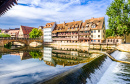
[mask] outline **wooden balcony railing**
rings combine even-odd
[[[79,33],[79,35],[90,35],[90,33]]]
[[[79,37],[79,40],[90,40],[90,37],[84,37],[86,38],[82,37]]]
[[[52,38],[52,40],[62,40],[60,41],[67,40],[71,40],[71,38]]]

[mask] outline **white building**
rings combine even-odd
[[[43,30],[44,38],[44,42],[52,42],[52,32],[56,25],[56,23],[54,22],[50,22],[52,23],[48,23],[44,26]]]

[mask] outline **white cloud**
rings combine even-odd
[[[34,22],[38,20],[43,21],[43,27],[46,23],[47,22],[52,22],[56,21],[57,23],[61,22],[66,21],[66,22],[76,20],[81,20],[90,19],[92,17],[104,17],[105,15],[106,9],[108,5],[109,5],[111,1],[107,0],[95,1],[90,1],[86,4],[85,5],[81,5],[81,2],[85,2],[85,0],[19,0],[18,4],[26,4],[29,6],[19,5],[15,6],[3,16],[2,16],[3,18],[1,19],[7,18],[5,17],[17,18],[18,22],[21,21],[29,22],[33,20]],[[34,26],[32,25],[31,25],[29,26]],[[22,23],[21,25],[23,25]]]

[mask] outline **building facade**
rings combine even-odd
[[[20,26],[20,28],[18,36],[20,38],[29,38],[29,34],[32,30],[34,27],[22,26]]]
[[[13,37],[17,38],[19,34],[19,28],[14,28],[16,29],[10,29],[8,32],[8,34],[12,37]]]
[[[52,23],[48,23],[44,26],[43,30],[44,38],[43,36],[44,42],[52,42],[52,32],[54,29],[56,25],[56,23],[54,22],[50,22]]]
[[[52,37],[53,43],[100,43],[104,42],[105,38],[105,18],[103,17],[99,17],[101,18],[93,18],[86,20],[84,21],[86,22],[80,21],[76,21],[65,23],[65,22],[62,24],[56,24],[52,32]],[[45,38],[43,39],[48,38],[45,34],[44,35]]]

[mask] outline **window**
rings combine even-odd
[[[72,28],[73,30],[73,27]]]
[[[94,30],[94,33],[96,33],[96,30]]]
[[[95,28],[96,27],[95,23],[93,26],[92,24],[92,28]]]
[[[93,42],[93,40],[90,41]]]
[[[100,42],[100,40],[97,41]]]
[[[98,35],[98,38],[100,38],[100,35]]]
[[[118,38],[117,41],[118,43]]]
[[[86,29],[87,28],[90,26],[86,25]]]
[[[98,33],[100,33],[100,30],[98,30]]]
[[[90,32],[93,33],[93,31]]]
[[[93,35],[90,36],[93,38]]]
[[[68,29],[70,29],[69,27]]]
[[[96,40],[93,41],[96,42]]]
[[[108,41],[109,43],[109,40]]]
[[[77,38],[77,36],[74,37]]]

